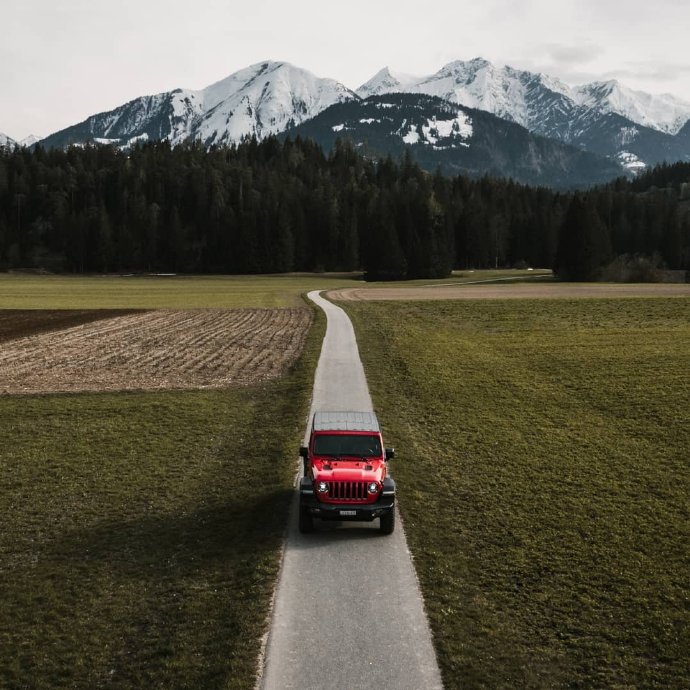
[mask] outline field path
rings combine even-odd
[[[297,531],[297,501],[293,501],[293,509],[267,646],[262,685],[266,690],[313,689],[329,688],[368,689],[386,687],[411,690],[441,688],[441,682],[421,595],[404,534],[399,525],[392,536],[380,536],[377,523],[351,523],[345,526],[318,522],[316,533],[303,535]],[[320,297],[318,292],[310,292],[309,297],[326,312],[328,323],[314,382],[312,410],[373,409],[352,326],[344,311]]]

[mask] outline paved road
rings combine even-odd
[[[300,535],[297,529],[297,501],[294,501],[282,570],[277,590],[267,648],[262,686],[265,690],[389,688],[424,690],[442,687],[421,596],[404,535],[399,523],[393,536],[379,535],[378,523],[319,523],[315,534]],[[315,378],[312,409],[340,410],[349,409],[372,410],[372,405],[351,322],[343,311],[313,292],[308,296],[327,313],[328,326]]]

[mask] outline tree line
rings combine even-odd
[[[0,150],[0,269],[35,268],[76,273],[105,272],[276,273],[294,271],[364,271],[371,280],[446,277],[452,269],[521,266],[554,267],[564,278],[593,279],[601,268],[619,255],[655,255],[672,269],[690,269],[690,214],[686,197],[690,165],[664,166],[631,183],[623,178],[603,187],[573,194],[523,186],[506,179],[450,177],[425,172],[409,158],[372,160],[360,155],[348,142],[339,142],[329,154],[310,141],[269,139],[207,150],[195,142],[171,148],[167,142],[151,142],[123,151],[101,144],[50,150],[18,148]]]

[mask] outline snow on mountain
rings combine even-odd
[[[678,133],[690,118],[690,103],[681,100],[669,94],[655,95],[629,89],[615,80],[601,82],[595,82],[576,87],[573,91],[574,96],[579,105],[595,109],[603,113],[609,112],[618,114],[644,126],[674,135]]]
[[[406,144],[422,143],[436,147],[441,140],[446,140],[440,145],[444,148],[454,147],[458,145],[468,147],[467,140],[471,139],[473,132],[472,119],[465,113],[460,110],[455,117],[441,119],[436,116],[432,116],[422,123],[408,125],[406,120],[398,134]]]
[[[0,132],[0,146],[5,146],[12,147],[17,146],[24,147],[28,147],[32,146],[36,143],[42,138],[32,134],[18,141],[15,140]]]
[[[333,79],[322,78],[288,63],[268,61],[254,64],[200,90],[178,89],[170,92],[137,98],[111,111],[98,114],[42,140],[44,147],[61,147],[100,139],[125,148],[141,140],[167,140],[173,145],[195,139],[207,146],[236,143],[246,136],[263,137],[285,131],[316,116],[331,105],[396,92],[439,97],[454,104],[489,112],[534,132],[600,155],[615,157],[621,152],[634,155],[645,164],[690,159],[690,105],[670,96],[653,96],[628,89],[615,82],[600,82],[573,88],[549,75],[496,66],[481,57],[468,61],[452,61],[432,75],[419,78],[382,69],[355,92]],[[411,139],[416,135],[408,130],[402,135]],[[381,101],[376,109],[387,105]]]
[[[646,164],[642,161],[633,153],[625,151],[622,151],[616,155],[616,159],[619,163],[619,164],[630,172],[636,174],[646,170]]]
[[[94,115],[83,122],[52,135],[44,140],[46,146],[60,146],[88,141],[105,140],[120,146],[129,146],[132,141],[144,138],[168,140],[173,146],[193,138],[199,140],[207,146],[237,142],[246,136],[262,137],[280,132],[313,116],[335,103],[358,98],[354,93],[335,80],[317,77],[312,73],[283,62],[268,61],[247,67],[201,90],[180,89],[155,95],[140,97],[111,111]]]
[[[19,145],[25,147],[29,147],[40,141],[42,137],[34,135],[35,134],[30,134],[30,135],[19,141]]]
[[[420,80],[420,78],[397,72],[393,73],[388,67],[385,67],[378,72],[368,81],[357,89],[356,92],[361,98],[366,98],[373,95],[379,95],[383,93],[400,92],[410,91],[410,87]]]
[[[194,137],[208,145],[235,142],[247,135],[253,135],[260,139],[267,135],[281,132],[289,126],[298,124],[312,117],[335,103],[356,99],[357,95],[335,80],[317,77],[310,72],[285,62],[265,62],[256,64],[206,88],[201,93],[205,111],[194,129]]]
[[[483,58],[476,58],[469,61],[455,61],[447,64],[434,74],[414,81],[409,80],[403,84],[396,80],[386,80],[387,67],[358,89],[360,96],[375,88],[377,93],[384,93],[403,90],[408,92],[421,93],[439,97],[461,105],[487,111],[534,130],[535,119],[547,117],[550,107],[568,111],[572,97],[569,87],[556,79],[543,75],[537,75],[508,67],[498,68]]]
[[[151,138],[167,139],[174,145],[186,140],[192,133],[194,124],[203,114],[203,99],[198,92],[185,89],[178,89],[170,92],[138,98],[113,111],[95,116],[89,120],[100,119],[93,122],[92,133],[93,138],[112,139],[116,141],[125,140],[145,135]]]
[[[469,62],[455,61],[448,64],[435,74],[417,83],[417,90],[430,95],[434,95],[450,101],[470,107],[487,111],[526,126],[527,120],[524,91],[524,87],[518,79],[508,78],[485,59],[477,58]]]
[[[374,86],[378,94],[401,90],[438,96],[455,103],[487,111],[522,125],[533,131],[567,141],[577,140],[578,130],[592,122],[592,115],[617,114],[637,124],[669,134],[676,134],[690,118],[690,104],[669,95],[657,96],[631,90],[614,81],[592,83],[573,88],[554,77],[544,74],[515,69],[509,66],[497,67],[482,57],[467,61],[450,62],[434,74],[402,85],[386,78],[387,68],[382,70],[358,90],[361,96]]]
[[[80,123],[59,131],[41,140],[41,144],[46,147],[59,147],[99,140],[106,140],[113,145],[127,147],[131,141],[146,138],[154,140],[168,140],[174,145],[186,140],[192,135],[194,125],[200,118],[203,112],[203,102],[198,92],[188,90],[178,89],[175,91],[137,98],[111,111],[95,114]]]
[[[581,186],[605,182],[624,173],[619,163],[545,137],[533,135],[524,127],[507,121],[485,111],[470,109],[439,98],[417,93],[392,93],[336,104],[280,136],[310,138],[327,150],[334,150],[338,139],[349,141],[353,147],[367,157],[380,158],[389,155],[399,158],[409,155],[425,169],[431,171],[440,170],[444,174],[478,177],[486,174],[507,177],[526,184],[539,184],[555,187]]]
[[[14,139],[1,132],[0,133],[0,147],[8,147],[12,148],[18,143]]]

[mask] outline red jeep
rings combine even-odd
[[[394,457],[394,449],[384,449],[378,420],[374,412],[336,412],[316,411],[313,417],[308,447],[300,447],[300,456],[304,458],[304,476],[300,484],[299,529],[302,533],[314,531],[314,518],[341,521],[371,521],[380,518],[380,531],[385,534],[393,533],[395,525],[395,483],[388,475],[387,460]]]

